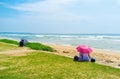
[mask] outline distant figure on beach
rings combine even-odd
[[[24,45],[24,40],[22,39],[19,43],[19,47],[23,47]]]
[[[20,43],[19,41],[19,46],[22,47],[26,45],[28,42],[29,44],[28,40],[24,39],[21,39]]]

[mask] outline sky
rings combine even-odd
[[[0,32],[17,32],[44,33],[82,33],[80,34],[87,33],[95,33],[120,34],[120,0],[0,0]]]

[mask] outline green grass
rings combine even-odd
[[[31,48],[32,49],[38,50],[49,51],[54,52],[54,49],[49,46],[44,45],[39,43],[28,43],[24,46]]]
[[[120,79],[120,69],[118,69],[106,66],[100,65],[94,63],[86,62],[74,62],[73,59],[65,57],[52,54],[49,54],[44,52],[40,52],[36,51],[36,52],[31,53],[27,56],[17,57],[13,57],[2,55],[0,55],[0,58],[3,60],[0,60],[0,79]]]
[[[40,50],[54,52],[55,51],[52,47],[45,45],[44,45],[40,43],[27,43],[25,46],[35,50]],[[5,39],[0,39],[0,42],[2,42],[16,45],[18,46],[19,44],[19,42],[13,40]]]
[[[6,39],[0,39],[0,43],[1,42],[12,44],[18,45],[19,43],[17,41]]]
[[[0,42],[0,52],[4,51],[13,50],[19,49],[19,47],[17,46],[4,43]]]
[[[12,56],[0,55],[0,79],[120,79],[120,69],[118,69],[107,66],[100,65],[95,63],[87,62],[74,62],[72,58],[69,58],[62,56],[55,55],[51,53],[47,53],[38,51],[34,52],[29,53],[27,56],[25,56],[18,57]],[[7,49],[11,50],[12,49],[17,46],[12,45],[10,44],[0,43],[0,52]]]

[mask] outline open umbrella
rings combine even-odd
[[[22,38],[21,40],[23,40],[24,44],[28,43],[28,40]]]
[[[92,52],[92,48],[88,47],[90,46],[84,45],[80,45],[76,48],[77,50],[77,51],[83,54],[88,54]]]

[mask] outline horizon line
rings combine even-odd
[[[85,35],[83,34],[88,35],[91,34],[89,35],[95,34],[102,35],[106,34],[109,35],[113,34],[114,35],[120,35],[120,33],[39,33],[27,32],[0,32],[0,34],[3,33],[16,34],[62,34],[60,35],[65,34],[73,34],[71,35],[78,34],[82,34]]]

